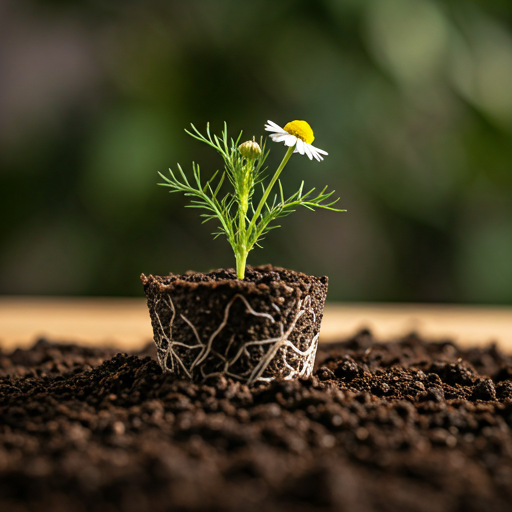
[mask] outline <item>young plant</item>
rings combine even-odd
[[[314,188],[305,193],[303,180],[298,191],[286,198],[279,177],[294,151],[308,156],[311,161],[314,157],[319,163],[328,153],[311,145],[314,139],[313,131],[306,121],[292,121],[283,128],[269,120],[265,126],[274,142],[283,142],[288,149],[282,161],[268,184],[265,184],[264,164],[269,152],[265,152],[266,143],[259,144],[253,140],[240,144],[242,131],[236,140],[228,139],[226,122],[221,138],[210,134],[209,123],[206,129],[206,136],[202,135],[195,126],[191,124],[193,132],[185,131],[194,138],[214,148],[224,160],[224,171],[220,174],[217,170],[212,177],[205,182],[201,180],[200,168],[196,163],[192,163],[193,179],[189,180],[178,163],[179,177],[169,169],[170,178],[159,173],[165,182],[158,184],[170,188],[170,193],[181,192],[192,198],[189,207],[206,210],[201,216],[205,222],[216,218],[220,223],[214,237],[226,235],[235,255],[237,276],[240,280],[244,278],[248,253],[256,246],[261,247],[259,243],[269,231],[281,226],[271,224],[276,220],[290,214],[300,205],[312,210],[322,208],[334,211],[345,211],[332,207],[340,199],[330,200],[334,191],[326,192],[327,186],[319,194],[314,195]],[[226,176],[231,186],[232,192],[223,192]],[[254,194],[257,185],[261,185],[262,194],[258,201]],[[277,182],[278,191],[269,199]]]

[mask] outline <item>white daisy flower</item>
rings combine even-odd
[[[307,121],[297,120],[287,123],[283,129],[272,121],[268,120],[265,126],[265,131],[273,132],[270,136],[274,142],[282,142],[289,147],[295,146],[295,153],[306,154],[311,161],[313,157],[319,162],[323,160],[323,155],[329,155],[326,151],[322,150],[311,145],[314,139],[313,131]]]

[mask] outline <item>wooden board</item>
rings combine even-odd
[[[11,297],[0,297],[0,346],[5,350],[29,346],[39,337],[44,336],[54,341],[75,342],[88,345],[109,345],[129,350],[140,347],[152,339],[150,320],[144,299],[134,298],[73,298]],[[321,342],[335,341],[351,335],[358,329],[368,327],[381,339],[395,338],[414,330],[432,339],[450,338],[465,345],[476,345],[496,341],[505,350],[512,351],[512,307],[502,307],[404,304],[361,304],[327,303],[321,334]]]

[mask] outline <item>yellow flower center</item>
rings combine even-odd
[[[313,131],[310,126],[306,121],[300,120],[295,120],[288,123],[284,126],[284,130],[300,139],[310,145],[314,140],[314,136]]]

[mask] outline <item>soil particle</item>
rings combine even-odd
[[[477,400],[485,400],[483,401],[492,400],[496,400],[496,391],[493,383],[491,379],[486,378],[476,380],[472,394],[472,399]]]
[[[190,382],[160,371],[152,344],[138,354],[117,354],[113,351],[39,341],[30,349],[0,354],[0,508],[1,512],[92,511],[98,512],[183,511],[372,511],[471,512],[512,510],[512,358],[493,346],[465,351],[450,342],[430,343],[413,334],[397,342],[376,343],[369,331],[362,331],[349,340],[331,345],[320,345],[314,377],[306,380],[272,382],[251,387],[217,374],[203,383]]]

